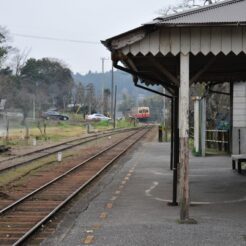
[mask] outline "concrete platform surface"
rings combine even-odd
[[[190,164],[190,190],[192,204],[190,208],[190,216],[196,220],[199,224],[191,225],[182,225],[177,223],[179,216],[179,207],[168,207],[166,202],[172,198],[172,173],[169,168],[169,144],[154,141],[142,144],[127,160],[121,160],[119,164],[110,170],[92,189],[90,195],[82,197],[66,216],[53,236],[44,241],[42,245],[76,246],[81,245],[108,246],[159,246],[172,245],[193,246],[206,245],[240,246],[246,245],[246,175],[240,175],[231,170],[231,161],[229,157],[209,157],[203,158],[191,157]]]

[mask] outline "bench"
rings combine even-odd
[[[233,155],[231,156],[232,160],[232,169],[235,170],[236,168],[236,163],[238,167],[238,173],[241,173],[242,171],[242,167],[241,163],[244,162],[246,162],[246,154],[241,154],[237,155]]]

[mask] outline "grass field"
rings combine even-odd
[[[26,133],[26,129],[22,125],[15,122],[9,128],[9,133],[7,141],[6,139],[6,131],[7,130],[3,129],[0,139],[0,144],[6,144],[10,146],[21,145],[19,146],[29,145],[33,145],[33,139],[36,139],[40,144],[43,142],[55,142],[60,141],[67,138],[78,137],[86,134],[87,130],[85,122],[71,120],[67,121],[46,121],[47,126],[46,127],[46,135],[40,133],[40,129],[38,128],[36,123],[32,122],[29,123],[29,138],[25,140]],[[105,121],[101,121],[97,122],[90,122],[91,127],[92,131],[97,131],[109,129],[113,129],[113,124],[109,122]],[[133,125],[128,122],[124,120],[120,120],[122,121],[117,122],[116,127],[119,128],[124,128],[133,127]],[[41,125],[42,133],[43,131],[43,122]]]

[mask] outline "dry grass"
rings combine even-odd
[[[62,137],[71,137],[80,135],[84,133],[85,133],[85,129],[80,126],[76,126],[68,125],[66,127],[57,125],[59,126],[48,126],[46,129],[47,136],[51,136],[56,135]],[[25,129],[24,128],[22,129],[11,129],[10,132],[10,137],[14,137],[19,138],[23,137],[25,133]],[[37,128],[30,128],[29,130],[30,136],[39,136],[41,135],[39,129]]]
[[[15,185],[21,185],[22,181],[22,179],[26,176],[31,174],[32,175],[41,170],[39,169],[45,166],[49,165],[60,164],[57,160],[56,154],[53,154],[53,155],[43,158],[39,160],[36,160],[28,164],[21,166],[20,167],[8,170],[2,173],[0,173],[0,187],[2,187],[15,181]],[[63,159],[67,158],[71,156],[71,153],[63,152]]]
[[[62,140],[66,138],[78,137],[81,136],[86,133],[86,131],[84,127],[65,124],[57,124],[59,125],[52,126],[48,126],[46,129],[46,140],[49,140],[49,142],[54,142]],[[32,138],[36,138],[39,140],[45,139],[41,136],[40,130],[36,127],[34,127],[29,129],[29,134],[30,138],[28,142],[24,141],[25,132],[25,128],[20,128],[10,129],[9,134],[9,136],[7,144],[11,146],[11,145],[16,146],[21,145],[19,146],[32,145]],[[0,144],[6,144],[5,137],[1,137],[3,138],[0,138]],[[42,140],[40,143],[43,142]]]

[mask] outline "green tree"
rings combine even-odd
[[[12,89],[15,87],[14,78],[12,75],[12,71],[9,67],[3,66],[5,65],[5,61],[8,56],[9,52],[11,49],[11,47],[7,45],[7,41],[8,31],[4,28],[0,26],[0,99],[7,99],[7,104],[11,105],[11,104],[13,100],[13,96]]]
[[[2,69],[3,65],[4,62],[6,58],[11,47],[9,46],[7,46],[7,30],[0,26],[0,69]]]
[[[32,92],[36,97],[40,108],[43,109],[48,106],[54,106],[58,108],[65,108],[67,104],[71,101],[72,93],[72,88],[74,84],[70,69],[60,62],[56,60],[52,59],[45,58],[38,60],[32,58],[27,61],[25,65],[21,70],[20,74],[21,78],[29,82]],[[46,98],[41,97],[40,99],[40,95],[46,95]]]
[[[124,92],[122,96],[122,101],[119,106],[118,109],[124,116],[127,116],[128,112],[135,106],[135,102],[134,99],[129,93],[125,92]]]

